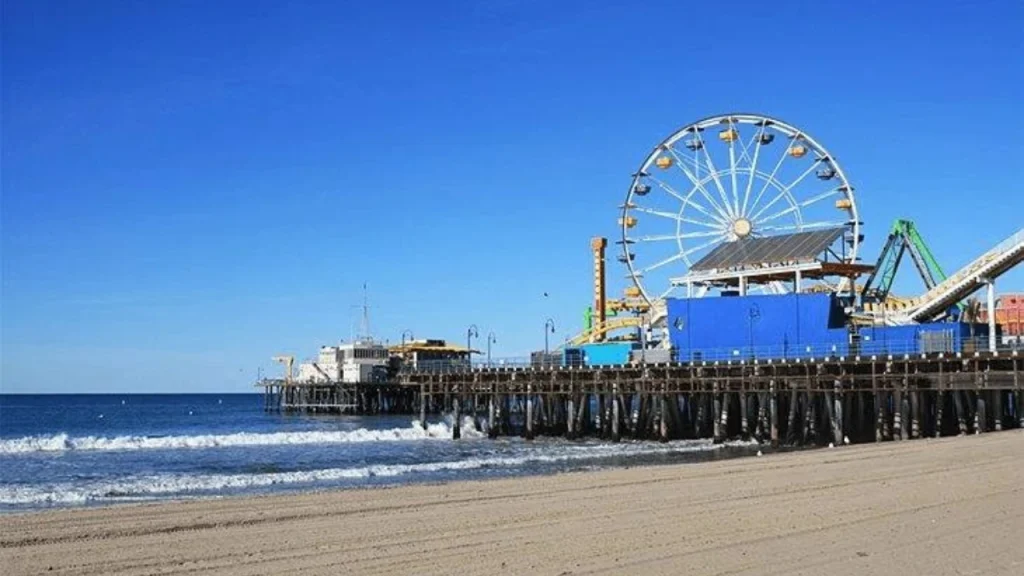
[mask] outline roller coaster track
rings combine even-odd
[[[993,280],[1024,261],[1024,228],[1020,230],[981,256],[954,273],[914,300],[911,306],[901,314],[901,320],[912,322],[922,322],[931,320],[944,314],[948,309],[968,296],[989,280]]]
[[[590,342],[595,338],[602,336],[610,332],[621,329],[638,327],[642,325],[642,317],[631,316],[629,317],[607,319],[604,323],[595,324],[591,329],[583,332],[570,340],[569,345],[576,346]]]
[[[567,342],[566,346],[576,346],[595,341],[600,337],[617,330],[641,327],[646,325],[652,328],[659,328],[664,327],[667,317],[667,308],[664,300],[658,300],[651,306],[647,308],[645,315],[619,317],[607,319],[604,323],[598,324],[582,332]]]

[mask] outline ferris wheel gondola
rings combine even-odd
[[[630,278],[648,304],[672,294],[676,289],[671,280],[684,274],[696,262],[722,244],[746,239],[844,227],[844,248],[838,258],[847,263],[855,262],[861,238],[857,207],[852,186],[834,156],[806,132],[780,120],[756,114],[729,114],[706,118],[679,129],[656,146],[634,174],[620,213],[621,249],[620,261],[628,268]],[[778,283],[762,286],[763,290],[779,291]]]

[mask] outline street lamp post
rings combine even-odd
[[[544,357],[543,361],[545,365],[549,363],[549,334],[554,334],[556,329],[554,322],[551,318],[548,318],[545,323],[544,335],[545,339],[544,353]]]
[[[475,324],[471,324],[467,330],[467,354],[468,366],[471,367],[472,363],[472,352],[471,339],[475,337],[475,338],[479,338],[479,332],[477,327]]]
[[[406,348],[406,342],[407,340],[411,341],[415,339],[411,329],[407,329],[402,332],[401,337],[401,362],[400,369],[404,369],[408,354]],[[406,335],[408,335],[408,340],[406,336]]]
[[[496,338],[493,331],[490,331],[487,336],[487,366],[490,367],[491,365],[491,348],[492,344],[496,343]]]

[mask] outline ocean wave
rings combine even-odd
[[[236,433],[166,436],[149,436],[133,435],[109,437],[90,436],[72,437],[64,433],[0,440],[0,455],[8,455],[47,452],[86,451],[116,451],[178,449],[196,449],[226,447],[352,443],[420,440],[429,439],[450,439],[452,434],[451,426],[445,422],[429,424],[425,429],[415,420],[410,427],[377,430],[364,428],[348,431],[311,431],[260,433],[240,432]],[[462,425],[462,438],[481,437],[485,434],[475,429],[471,418],[466,417]]]
[[[473,457],[460,460],[402,464],[386,464],[356,467],[248,474],[162,474],[130,477],[124,479],[28,486],[0,486],[0,505],[68,505],[210,495],[225,491],[324,484],[380,478],[397,478],[410,475],[485,469],[507,469],[533,464],[552,463],[643,455],[709,451],[732,445],[745,445],[749,443],[728,443],[715,445],[706,440],[686,440],[661,444],[645,443],[556,445],[536,445],[527,453],[518,455]]]

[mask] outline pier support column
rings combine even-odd
[[[879,393],[877,380],[876,365],[872,361],[871,368],[871,384],[874,402],[875,420],[875,442],[881,442],[884,438],[883,429],[884,431],[884,406],[882,402],[882,394]]]
[[[566,412],[565,416],[566,430],[566,435],[569,440],[574,439],[576,436],[575,426],[576,422],[576,417],[574,397],[572,386],[570,389],[566,402]]]
[[[993,429],[998,432],[1003,430],[1002,422],[1003,410],[1003,390],[996,390],[992,392],[994,397],[993,408]]]
[[[987,430],[986,421],[986,413],[985,387],[983,378],[981,374],[978,370],[978,364],[975,362],[975,392],[976,404],[974,424],[975,424],[975,434],[981,434]]]
[[[740,407],[740,422],[741,436],[744,441],[748,440],[750,435],[749,430],[749,416],[748,412],[747,385],[745,381],[741,383],[740,399],[739,397]]]
[[[1018,421],[1018,425],[1020,428],[1024,428],[1024,397],[1020,375],[1018,365],[1020,361],[1015,359],[1013,360],[1014,382],[1014,391],[1016,402],[1016,414]]]
[[[844,423],[842,381],[839,379],[834,380],[833,407],[833,427],[834,445],[839,446],[844,445]]]
[[[668,420],[669,416],[666,395],[663,393],[658,396],[659,407],[658,405],[659,417],[659,441],[664,443],[669,441]]]
[[[770,396],[770,422],[771,446],[774,448],[778,447],[779,443],[778,410],[778,405],[776,389],[776,382],[773,378],[770,382],[770,388],[769,392]]]
[[[453,396],[453,420],[452,429],[453,439],[457,440],[461,438],[461,426],[460,399],[457,394]]]
[[[490,392],[488,400],[488,436],[491,438],[496,438],[499,433],[499,428],[496,417],[497,407],[496,383],[492,383],[490,387]]]
[[[920,411],[920,401],[919,392],[916,387],[916,382],[915,385],[915,389],[909,393],[911,420],[911,426],[910,435],[911,439],[915,439],[920,438],[921,434]]]
[[[790,383],[792,382],[786,382],[790,387],[790,402],[787,421],[787,425],[786,444],[795,444],[797,436],[799,404],[799,394],[797,388]]]
[[[963,436],[967,434],[967,425],[963,402],[963,393],[958,390],[952,390],[951,393],[953,397],[954,410],[958,425],[958,435]]]
[[[427,421],[426,417],[427,413],[427,404],[428,400],[427,389],[427,385],[421,382],[420,387],[420,403],[419,407],[420,417],[420,425],[425,431],[427,428]]]
[[[611,403],[611,438],[612,442],[619,442],[621,438],[620,431],[620,423],[621,419],[620,410],[620,405],[618,397],[619,391],[619,387],[617,379],[613,384],[613,389],[609,399]]]
[[[720,443],[723,438],[721,418],[722,408],[722,403],[718,380],[713,381],[712,393],[713,401],[712,415],[713,425],[713,443]]]
[[[895,385],[893,392],[893,438],[896,440],[902,440],[906,439],[906,433],[903,421],[903,404],[902,385]]]
[[[986,403],[984,398],[984,394],[982,390],[978,390],[975,395],[976,397],[976,406],[974,423],[975,429],[975,434],[980,434],[986,431]]]
[[[729,434],[728,421],[731,401],[731,397],[727,383],[725,390],[721,394],[720,426],[721,438],[723,441],[728,438]]]
[[[525,434],[524,436],[526,440],[530,440],[534,439],[533,420],[534,413],[533,406],[532,380],[527,382],[526,388],[525,407]]]

